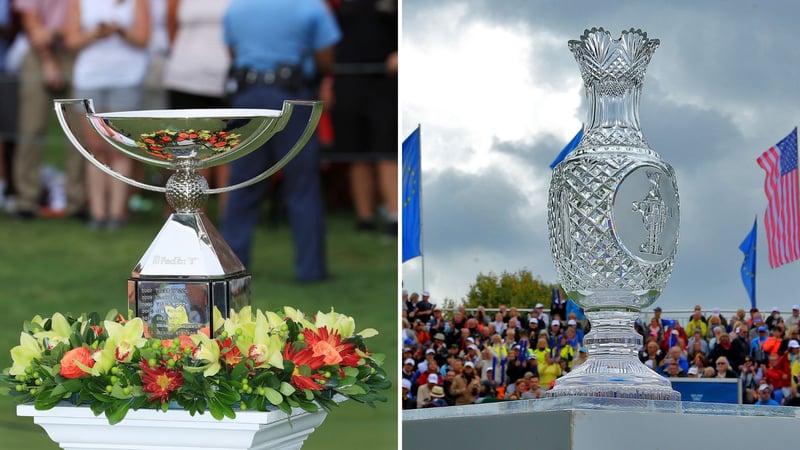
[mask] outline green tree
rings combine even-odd
[[[549,307],[553,289],[560,289],[559,284],[547,284],[526,269],[521,269],[513,273],[505,271],[499,275],[490,272],[488,275],[480,273],[476,276],[476,280],[470,287],[464,303],[467,308],[474,308],[480,306],[491,308],[498,308],[501,304],[523,308],[533,308],[538,303],[542,303]]]

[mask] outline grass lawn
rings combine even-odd
[[[55,312],[105,312],[112,308],[126,310],[126,281],[131,271],[161,227],[163,198],[152,194],[158,210],[136,215],[123,229],[115,232],[91,232],[82,223],[67,219],[39,219],[27,222],[16,222],[0,213],[0,290],[0,369],[10,367],[11,361],[8,350],[18,344],[22,322],[36,315],[50,315]],[[369,327],[377,328],[381,334],[368,341],[372,352],[386,354],[386,369],[397,386],[397,245],[373,234],[358,234],[352,231],[353,218],[347,212],[332,212],[327,217],[328,261],[333,281],[303,287],[293,282],[291,237],[287,225],[270,228],[262,224],[257,231],[252,272],[253,306],[263,309],[273,309],[285,305],[291,305],[309,314],[334,308],[355,318],[357,330]],[[346,402],[330,414],[320,429],[311,435],[303,450],[323,450],[348,449],[363,445],[367,448],[388,449],[397,448],[397,397],[394,387],[385,393],[390,400],[374,409],[354,402]],[[30,418],[17,418],[12,400],[0,395],[0,449],[33,450],[58,448]],[[219,223],[211,212],[212,222]]]

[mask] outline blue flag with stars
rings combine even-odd
[[[744,286],[750,298],[752,308],[756,308],[756,252],[757,230],[757,217],[753,225],[752,229],[740,245],[739,248],[744,254],[744,260],[741,267],[741,275]]]
[[[418,127],[402,142],[402,165],[403,169],[402,178],[402,263],[421,255],[420,191],[420,165],[420,128]]]

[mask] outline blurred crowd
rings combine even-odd
[[[463,305],[446,312],[432,300],[428,291],[421,294],[403,291],[401,300],[403,315],[401,371],[403,409],[409,409],[538,398],[555,385],[557,379],[586,361],[589,355],[582,338],[590,332],[589,324],[578,310],[567,312],[566,302],[556,295],[548,309],[541,303],[526,313],[502,304],[496,312],[490,313],[483,307],[467,310]],[[742,388],[742,404],[800,406],[797,385],[800,374],[800,305],[794,305],[790,314],[783,314],[776,306],[767,314],[753,308],[748,312],[741,308],[731,317],[725,317],[718,308],[705,309],[697,304],[691,317],[683,323],[679,320],[664,317],[658,306],[648,324],[637,320],[635,327],[644,342],[638,356],[642,363],[663,377],[718,378],[737,378]]]
[[[118,230],[138,208],[152,207],[137,190],[103,173],[68,146],[60,132],[53,136],[53,98],[92,98],[97,112],[173,108],[238,108],[281,109],[284,99],[322,99],[326,106],[318,131],[306,148],[274,177],[250,187],[227,193],[219,202],[222,231],[241,260],[248,263],[253,228],[265,198],[272,195],[290,223],[295,243],[295,273],[301,283],[327,278],[323,219],[328,183],[346,186],[334,203],[352,206],[355,230],[389,236],[394,243],[397,233],[397,54],[398,21],[396,0],[274,0],[0,0],[0,86],[4,99],[0,112],[0,207],[20,222],[46,217],[66,217],[85,221],[92,230]],[[289,125],[261,150],[228,164],[203,171],[212,188],[236,184],[262,172],[282,158],[310,112],[295,112]],[[129,179],[162,186],[168,175],[138,163],[114,150],[84,120],[74,128],[86,148],[103,164]],[[43,154],[52,147],[64,147],[63,162],[45,165]],[[331,178],[322,180],[332,163],[339,165]]]

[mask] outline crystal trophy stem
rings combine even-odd
[[[147,333],[156,338],[171,338],[204,330],[215,330],[214,311],[218,310],[223,317],[250,304],[250,275],[202,210],[209,194],[221,193],[248,186],[263,180],[280,170],[303,148],[313,134],[322,112],[322,103],[311,101],[285,101],[282,110],[232,109],[166,110],[95,113],[91,99],[67,99],[54,101],[58,119],[68,139],[87,160],[107,174],[134,187],[164,193],[167,201],[175,210],[133,270],[128,283],[129,314],[144,319]],[[260,174],[235,185],[211,189],[199,170],[231,161],[257,149],[285,127],[296,106],[310,107],[306,128],[283,158]],[[135,160],[174,171],[164,187],[143,183],[125,176],[102,163],[79,142],[66,119],[66,108],[76,105],[84,107],[84,116],[91,128],[117,151]]]
[[[592,329],[583,339],[589,355],[588,360],[557,380],[553,389],[546,392],[547,396],[596,396],[678,400],[681,395],[672,389],[669,381],[639,361],[638,354],[643,339],[633,328],[642,308],[651,305],[661,293],[671,272],[677,247],[679,216],[679,198],[673,169],[647,144],[639,125],[639,101],[646,67],[659,43],[640,30],[628,30],[615,40],[603,28],[593,28],[568,44],[581,69],[589,106],[584,135],[576,149],[553,170],[548,203],[548,224],[552,254],[559,279],[568,296],[584,308]]]

